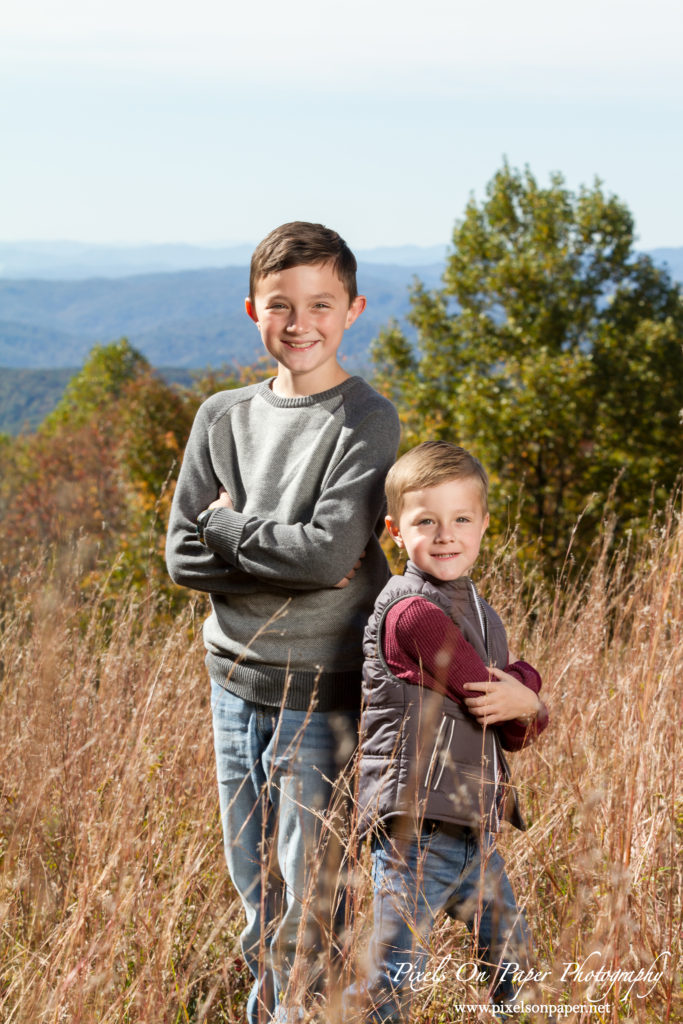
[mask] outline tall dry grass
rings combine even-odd
[[[54,575],[37,569],[23,584],[24,595],[3,624],[1,647],[3,677],[0,701],[0,1019],[4,1022],[139,1022],[196,1020],[202,1004],[212,1004],[212,1020],[238,1020],[245,985],[238,955],[239,905],[226,880],[219,826],[207,687],[193,610],[161,629],[150,599],[133,595],[108,610],[101,594],[85,608],[70,572]]]
[[[192,606],[172,622],[161,619],[153,593],[109,601],[106,585],[85,604],[76,561],[58,569],[27,567],[6,607],[0,634],[0,1014],[3,1024],[89,1024],[242,1021],[249,980],[239,955],[242,912],[225,874],[215,785],[208,690],[199,627],[204,609]],[[583,1003],[602,989],[567,975],[567,963],[638,971],[669,951],[656,986],[636,986],[625,1000],[627,982],[609,989],[609,1013],[570,1015],[571,1020],[682,1022],[681,962],[683,801],[681,779],[681,696],[683,692],[683,527],[673,512],[641,544],[609,561],[603,553],[580,585],[561,578],[556,589],[527,593],[510,554],[492,566],[482,587],[508,625],[511,650],[540,667],[553,720],[538,744],[515,757],[513,766],[531,828],[526,834],[506,834],[500,844],[535,938],[537,967],[550,973],[544,987],[525,994],[546,1002]],[[421,994],[413,1016],[417,1024],[441,1024],[464,1019],[453,1007],[473,994],[452,973]],[[433,936],[434,955],[467,955],[467,941],[459,927],[444,921]],[[353,877],[355,897],[362,907],[368,901],[367,858],[359,857]],[[349,956],[362,959],[368,920],[361,914],[348,944]]]

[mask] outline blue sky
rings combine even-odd
[[[641,248],[683,245],[683,60],[683,6],[679,0],[575,0],[572,4],[538,0],[423,1],[404,6],[399,0],[358,0],[324,5],[318,0],[263,1],[249,8],[221,0],[116,0],[4,0],[0,14],[0,240],[65,239],[110,243],[163,242],[220,243],[256,241],[275,225],[290,219],[318,220],[337,228],[354,247],[445,243],[471,192],[479,197],[505,155],[514,167],[528,165],[541,182],[558,169],[573,189],[598,177],[632,209]]]

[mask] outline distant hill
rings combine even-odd
[[[93,345],[126,337],[157,367],[175,366],[178,372],[252,362],[262,351],[258,333],[243,311],[243,300],[248,288],[247,260],[251,245],[211,250],[188,246],[163,246],[124,248],[83,246],[77,243],[0,243],[0,264],[13,259],[14,275],[0,279],[0,432],[35,427],[59,400],[69,376],[81,365]],[[409,308],[409,287],[416,274],[429,288],[438,286],[443,269],[445,247],[404,247],[368,251],[359,266],[359,288],[368,298],[368,309],[346,335],[344,343],[345,364],[351,372],[369,372],[369,343],[393,317],[403,323]],[[683,283],[683,247],[651,250],[655,263],[666,265],[673,278]],[[168,269],[208,258],[208,252],[226,262],[220,268]],[[130,273],[131,266],[149,268],[154,259],[165,266],[165,272]],[[45,279],[33,279],[20,272],[22,265],[26,273],[42,265]],[[60,269],[65,272],[65,281],[54,277]],[[99,267],[101,275],[83,277]],[[227,265],[231,258],[240,265]]]
[[[248,269],[240,267],[67,281],[0,279],[0,432],[12,433],[35,428],[58,402],[71,375],[76,372],[94,345],[126,337],[158,368],[173,366],[176,371],[160,371],[170,379],[189,378],[189,370],[253,362],[263,351],[258,332],[242,308],[248,288]],[[371,340],[392,317],[402,318],[409,309],[408,286],[416,273],[430,286],[438,284],[443,265],[411,266],[363,264],[359,273],[359,286],[368,297],[368,309],[346,335],[344,344],[345,366],[352,372],[368,372],[368,351]]]
[[[28,369],[14,369],[4,367],[0,372],[0,433],[16,434],[22,431],[35,429],[52,410],[60,399],[70,378],[78,370],[74,369],[32,370]]]
[[[56,369],[19,369],[3,367],[0,371],[0,433],[16,434],[35,430],[58,403],[71,377],[79,371],[79,367]],[[168,382],[188,386],[192,385],[192,374],[186,370],[161,367],[158,372]]]
[[[0,242],[0,278],[20,279],[81,280],[97,277],[115,278],[135,275],[209,269],[248,265],[254,245],[250,243],[226,246],[197,246],[178,244],[125,246],[97,245],[75,242],[28,242]],[[427,247],[412,245],[375,248],[356,252],[360,262],[414,267],[443,263],[446,251],[446,244]]]
[[[118,277],[163,272],[248,265],[253,247],[249,244],[219,247],[200,247],[188,245],[151,245],[129,246],[94,245],[76,242],[28,242],[0,243],[0,277],[18,279],[79,280],[97,277]]]
[[[56,330],[45,324],[37,324],[7,321],[0,321],[0,367],[28,368],[55,365],[52,359],[45,359],[43,352],[59,354],[59,366],[77,366],[82,362],[84,354],[82,341],[68,332]],[[0,299],[0,309],[4,308]]]
[[[246,267],[227,268],[69,281],[0,279],[0,365],[17,368],[58,368],[80,364],[94,344],[110,342],[124,336],[154,364],[193,368],[251,361],[262,351],[258,332],[244,312],[244,297],[248,290],[248,271]],[[345,337],[345,353],[353,366],[366,362],[369,343],[392,316],[401,319],[409,309],[408,286],[416,273],[431,287],[439,281],[442,265],[419,267],[364,264],[359,268],[359,286],[368,298],[368,309]]]

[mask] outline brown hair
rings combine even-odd
[[[296,221],[281,225],[269,233],[259,244],[252,255],[250,274],[250,298],[253,303],[256,283],[266,275],[301,265],[312,265],[330,263],[347,291],[349,302],[353,302],[358,295],[356,279],[357,262],[353,253],[338,233],[320,224]]]
[[[488,510],[488,476],[479,460],[463,448],[445,441],[427,441],[406,452],[390,469],[386,479],[385,488],[387,498],[388,514],[395,520],[399,519],[406,493],[441,484],[450,480],[472,478],[479,484],[484,515]]]

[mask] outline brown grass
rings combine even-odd
[[[56,570],[35,566],[18,579],[0,630],[0,1020],[5,1024],[89,1024],[242,1021],[249,980],[239,955],[240,905],[226,878],[218,817],[208,694],[199,627],[205,609],[192,606],[171,622],[159,617],[154,594],[109,601],[106,584],[85,605],[75,563]],[[502,844],[508,869],[535,936],[537,965],[552,974],[538,1001],[587,1002],[589,985],[564,975],[568,963],[594,958],[585,966],[638,971],[669,950],[661,979],[647,994],[622,982],[609,991],[610,1012],[601,1016],[571,1015],[570,1020],[681,1022],[683,1013],[680,979],[683,874],[682,869],[681,701],[683,673],[683,528],[673,512],[643,543],[609,563],[603,555],[580,586],[560,579],[555,592],[526,597],[510,554],[491,568],[482,588],[508,624],[512,651],[540,667],[553,721],[540,743],[515,757],[515,771],[531,827],[525,835],[505,834]],[[454,977],[427,994],[413,1017],[418,1024],[444,1024],[461,1019],[453,1005],[472,996]],[[434,934],[434,954],[467,949],[461,929],[444,921]],[[367,899],[366,863],[361,856],[355,876],[357,899]],[[360,949],[368,934],[359,924],[349,946]]]

